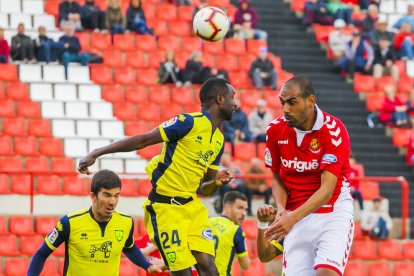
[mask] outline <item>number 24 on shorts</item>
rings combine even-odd
[[[163,249],[168,249],[172,246],[169,245],[174,245],[175,243],[178,247],[179,246],[181,245],[181,241],[177,230],[172,230],[171,237],[171,242],[168,241],[170,241],[170,237],[168,233],[166,232],[162,232],[160,235],[162,243]]]

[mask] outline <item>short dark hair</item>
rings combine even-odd
[[[303,98],[307,98],[308,96],[312,95],[316,96],[316,94],[314,86],[312,82],[309,78],[301,76],[297,76],[290,79],[285,83],[285,86],[298,85],[301,91],[302,96]]]
[[[102,188],[107,189],[122,188],[122,184],[120,179],[118,175],[112,171],[110,170],[105,169],[99,171],[93,176],[91,184],[91,191],[96,195],[99,193]]]
[[[224,195],[223,202],[223,206],[226,204],[234,204],[237,199],[244,201],[247,201],[247,197],[243,194],[237,191],[229,191]]]
[[[227,86],[231,84],[228,80],[220,78],[211,78],[204,82],[200,90],[199,94],[199,98],[201,103],[203,107],[208,107],[211,101],[217,97],[217,95],[222,94],[229,92],[229,87]]]

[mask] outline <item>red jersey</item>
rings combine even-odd
[[[289,126],[283,116],[271,122],[267,131],[267,138],[265,156],[265,163],[267,167],[270,167],[273,173],[279,175],[288,192],[288,197],[285,209],[293,211],[307,201],[311,195],[315,193],[321,186],[321,174],[325,169],[333,174],[338,178],[334,192],[330,200],[315,212],[320,213],[332,212],[334,204],[341,193],[349,193],[349,184],[347,180],[349,173],[349,168],[350,142],[347,130],[340,120],[316,108],[317,112],[317,119],[311,131],[302,131]]]
[[[148,234],[137,240],[135,240],[135,244],[140,248],[144,248],[150,245],[151,243],[149,236],[148,237]],[[149,254],[152,257],[156,258],[161,259],[161,256],[159,251],[157,250]],[[172,274],[165,272],[153,274],[150,274],[147,272],[146,271],[146,275],[165,276],[169,276]]]

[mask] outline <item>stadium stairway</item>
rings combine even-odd
[[[300,21],[290,9],[289,5],[280,0],[254,0],[251,5],[257,9],[260,20],[260,27],[268,32],[269,36],[268,45],[271,52],[283,59],[283,69],[298,75],[310,77],[316,86],[318,105],[324,110],[340,118],[346,125],[351,137],[352,150],[356,155],[358,162],[364,165],[366,176],[404,176],[408,181],[413,183],[414,176],[412,167],[405,164],[405,157],[399,154],[399,149],[392,146],[391,137],[386,137],[384,129],[380,128],[369,129],[365,120],[368,113],[365,106],[365,102],[359,100],[358,96],[353,91],[352,85],[346,84],[341,76],[335,71],[331,62],[326,58],[326,54],[315,40],[314,34],[307,32]],[[392,217],[401,217],[401,189],[398,185],[381,185],[381,195],[390,199],[390,213]],[[414,213],[414,193],[410,195],[410,211]],[[414,229],[414,220],[411,224],[411,229]],[[414,237],[413,230],[410,237]],[[414,185],[410,184],[413,190]]]

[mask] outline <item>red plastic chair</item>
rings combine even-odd
[[[120,264],[119,275],[122,276],[137,276],[138,274],[137,270],[137,266],[127,259],[123,258],[121,258]]]
[[[147,179],[140,179],[138,183],[138,192],[140,196],[144,196],[147,197],[152,189],[152,185],[150,181]],[[142,234],[141,229],[140,230],[140,234]]]
[[[125,97],[127,102],[136,103],[146,103],[148,100],[146,87],[142,86],[134,86],[130,87],[127,87],[125,90]]]
[[[246,90],[242,93],[241,102],[241,106],[244,107],[256,107],[258,99],[262,99],[262,92],[257,90]]]
[[[1,157],[0,160],[0,171],[22,171],[23,169],[22,159],[18,157]]]
[[[37,181],[37,191],[39,194],[54,195],[60,195],[62,194],[61,181],[59,177],[55,175],[48,175],[46,176],[38,176]]]
[[[37,144],[37,139],[33,137],[16,137],[14,140],[14,145],[15,153],[18,154],[25,156],[35,156],[39,155]]]
[[[9,234],[8,229],[6,218],[7,217],[1,216],[0,217],[0,236],[7,235]],[[6,176],[4,175],[0,175],[0,179],[2,176]]]
[[[257,221],[249,219],[247,219],[243,221],[242,228],[245,234],[248,239],[256,239],[258,234],[257,223]]]
[[[243,270],[242,272],[242,276],[259,275],[266,275],[266,271],[265,264],[259,261],[251,261],[250,266],[247,270]]]
[[[7,258],[6,261],[5,275],[8,276],[23,276],[27,274],[27,271],[30,263],[30,259],[26,258]]]
[[[132,136],[145,133],[149,130],[148,127],[147,123],[142,121],[129,121],[131,122],[126,122],[125,129],[125,134],[128,136]]]
[[[45,119],[35,119],[31,120],[28,120],[28,134],[33,136],[40,137],[48,137],[52,136],[51,127],[50,121]]]
[[[27,171],[30,172],[42,172],[49,171],[49,159],[45,157],[28,157],[30,158],[26,158],[26,161],[25,166]]]
[[[412,263],[404,262],[406,263],[395,263],[394,266],[394,276],[401,276],[414,275],[414,264]]]
[[[155,51],[157,48],[156,38],[154,36],[148,35],[136,35],[136,47],[137,49],[142,51],[147,52]]]
[[[368,264],[368,276],[379,276],[377,275],[386,276],[390,276],[392,275],[390,265],[388,262],[374,262]]]
[[[414,241],[407,241],[403,246],[403,255],[405,259],[414,260]]]
[[[10,188],[9,178],[8,175],[4,174],[0,174],[0,194],[9,194],[11,193]],[[0,235],[4,234],[3,233],[3,226],[1,220],[1,216],[0,219]]]
[[[30,194],[31,184],[31,180],[29,175],[13,175],[11,178],[11,192],[15,194],[21,194],[26,195]]]
[[[13,140],[11,137],[7,136],[0,136],[0,155],[14,155],[13,146]]]
[[[368,181],[360,181],[360,190],[364,197],[364,200],[372,200],[377,197],[380,196],[379,187],[379,186],[378,182]]]
[[[392,240],[388,240],[384,241],[379,241],[378,244],[378,253],[379,257],[383,259],[396,261],[398,260],[402,260],[403,258],[402,254],[401,245],[399,242]]]
[[[167,104],[171,103],[171,99],[170,88],[167,86],[153,86],[155,87],[150,87],[149,92],[148,90],[149,101],[156,104]]]
[[[52,138],[40,138],[39,141],[39,150],[40,154],[50,156],[63,156],[63,149],[62,142],[60,139]]]
[[[122,179],[122,193],[121,191],[122,196],[138,196],[138,188],[136,179]]]
[[[171,92],[172,102],[183,105],[194,105],[195,103],[194,98],[194,94],[191,88],[173,88]]]
[[[129,67],[138,68],[146,68],[148,67],[146,59],[144,52],[136,51],[132,52],[127,52],[126,55],[125,62],[125,66]]]
[[[57,172],[73,172],[75,171],[75,167],[74,160],[69,158],[53,158],[52,161],[51,168],[52,166],[52,171]]]
[[[93,33],[92,32],[91,39],[91,48],[93,48],[102,51],[112,48],[111,41],[111,37],[109,34]]]
[[[199,38],[195,37],[185,37],[181,39],[181,50],[185,52],[190,52],[190,53],[194,51],[201,51],[201,41]]]
[[[174,36],[170,35],[172,36],[163,36],[158,39],[158,50],[161,51],[178,51],[180,47],[179,46],[179,41],[178,37]]]
[[[59,275],[57,267],[57,260],[53,258],[48,258],[45,263],[45,265],[42,271],[42,276],[54,276]]]
[[[36,217],[35,221],[36,227],[36,233],[37,233],[42,236],[45,236],[49,234],[53,229],[56,225],[59,219],[58,217]]]
[[[226,54],[224,55],[216,55],[216,59],[217,69],[223,69],[229,72],[230,71],[235,71],[239,70],[237,62],[237,58],[235,55],[231,54]]]
[[[344,276],[357,276],[355,275],[361,276],[365,276],[367,275],[367,271],[365,262],[348,262],[345,269]]]
[[[17,104],[17,115],[21,117],[30,118],[40,118],[41,116],[41,111],[40,104],[39,102],[25,101],[19,101]]]
[[[329,33],[334,29],[333,26],[324,26],[326,25],[313,24],[313,25],[315,32],[316,41],[320,43],[321,42],[326,42],[328,41]],[[294,5],[299,2],[302,7],[299,8],[303,10],[304,0],[295,0],[291,3]]]
[[[223,40],[221,40],[213,43],[209,42],[205,42],[203,47],[204,49],[203,53],[220,54],[224,54],[224,45]]]
[[[132,85],[136,84],[136,70],[131,68],[122,68],[118,69],[115,69],[115,78],[114,76],[115,83],[123,85]]]
[[[5,119],[3,122],[3,131],[5,135],[16,136],[27,136],[26,125],[26,123],[24,119],[17,118],[13,118],[11,119]]]
[[[49,0],[45,2],[45,12],[49,14],[54,15],[56,17],[58,17],[59,13],[59,6],[60,0]]]
[[[245,71],[245,72],[249,71],[250,68],[256,57],[248,55],[238,56],[238,69],[241,71]]]
[[[376,91],[375,80],[372,76],[357,74],[355,74],[354,81],[354,91],[357,92],[374,92]]]
[[[19,252],[17,239],[15,235],[10,235],[6,236],[0,236],[0,256],[17,256],[20,254]]]
[[[114,39],[113,44],[114,48],[121,51],[131,51],[135,50],[135,36],[131,34],[115,34],[113,38]]]
[[[109,86],[102,86],[102,98],[106,101],[113,103],[125,102],[124,96],[123,87],[119,85],[111,85]]]
[[[160,68],[160,63],[164,61],[165,59],[165,53],[160,51],[158,52],[153,52],[149,54],[148,61],[148,66],[149,68],[153,68],[158,70],[159,66]]]
[[[147,160],[149,160],[153,158],[155,156],[161,154],[162,144],[154,144],[156,145],[152,145],[138,151],[138,155]]]
[[[91,80],[96,83],[99,84],[113,84],[113,72],[111,68],[102,66],[94,66],[90,68],[91,70]]]
[[[123,53],[119,51],[105,51],[103,54],[103,64],[110,67],[123,67],[124,65],[123,57]]]
[[[30,100],[30,98],[28,90],[28,85],[24,83],[8,83],[6,86],[6,94],[8,98],[16,100]]]
[[[180,20],[176,21],[170,21],[168,24],[169,34],[180,37],[188,37],[193,35],[193,33],[192,24],[186,21],[182,21],[180,17]]]
[[[354,240],[361,240],[363,239],[363,235],[361,227],[360,222],[356,222],[358,221],[354,222]]]
[[[11,216],[9,220],[9,225],[10,233],[20,236],[28,235],[32,235],[35,233],[34,228],[34,226],[33,217],[29,216]]]
[[[71,176],[67,177],[63,177],[63,192],[64,194],[73,195],[87,195],[88,192],[87,185],[85,182],[85,178],[81,178],[74,176]]]
[[[157,70],[153,69],[148,69],[144,70],[139,70],[137,73],[137,81],[139,84],[146,85],[152,85],[156,84],[158,78],[158,74]]]
[[[32,236],[22,236],[20,239],[21,250],[20,250],[22,255],[31,256],[33,256],[39,248],[43,242],[45,238],[39,235],[34,235]]]
[[[366,106],[367,110],[373,112],[377,112],[382,108],[384,101],[384,95],[382,94],[368,94],[366,98]]]
[[[397,128],[393,128],[392,131],[392,141],[394,146],[399,147],[406,147],[408,144],[410,138],[413,134],[413,131],[410,129]]]
[[[385,88],[388,86],[391,86],[396,87],[396,83],[393,77],[389,76],[383,76],[379,78],[375,81],[376,83],[376,91],[385,92]]]
[[[374,260],[378,259],[378,257],[376,247],[376,242],[375,242],[371,240],[355,240],[353,243],[353,256],[358,259],[369,260]]]
[[[175,5],[171,4],[163,3],[161,3],[156,6],[156,18],[160,20],[167,21],[177,20],[177,8]]]
[[[397,90],[399,93],[403,93],[407,94],[411,92],[412,88],[414,85],[414,79],[408,76],[402,75],[401,74],[398,82],[397,89]]]
[[[138,113],[137,111],[138,119],[140,120],[152,122],[160,122],[161,120],[159,106],[155,104],[140,104],[138,107]]]
[[[147,19],[147,24],[149,28],[153,29],[154,33],[154,35],[159,37],[162,36],[169,35],[168,31],[167,22],[168,21],[161,20],[158,18],[153,18],[151,19]],[[153,51],[156,49],[152,49]]]
[[[114,104],[114,116],[121,120],[135,120],[137,116],[136,113],[136,106],[132,103],[127,102],[125,103],[118,103]]]
[[[193,20],[194,7],[192,6],[178,6],[178,13],[180,20],[183,20],[188,22],[192,22]]]
[[[89,32],[78,32],[74,34],[79,40],[83,52],[89,51],[91,49],[90,34]],[[49,2],[48,0],[47,2]]]
[[[0,80],[6,81],[9,82],[18,82],[19,80],[17,69],[17,67],[15,64],[11,63],[7,64],[0,64]]]
[[[245,40],[239,39],[235,39],[229,38],[231,39],[227,39],[224,41],[225,49],[226,53],[233,55],[242,55],[246,54],[246,44]]]
[[[164,121],[166,121],[174,117],[179,115],[183,112],[182,107],[182,105],[176,104],[164,104],[160,107],[161,109],[161,119]]]
[[[267,48],[267,41],[255,39],[249,39],[251,40],[247,40],[247,51],[248,53],[256,56],[261,48]]]
[[[1,118],[14,117],[16,116],[15,103],[14,101],[9,99],[4,99],[6,100],[0,100],[0,106],[2,107],[0,110],[0,116]]]
[[[251,82],[248,76],[247,72],[240,71],[238,72],[229,72],[229,77],[234,86],[238,88],[251,88],[252,86]]]

